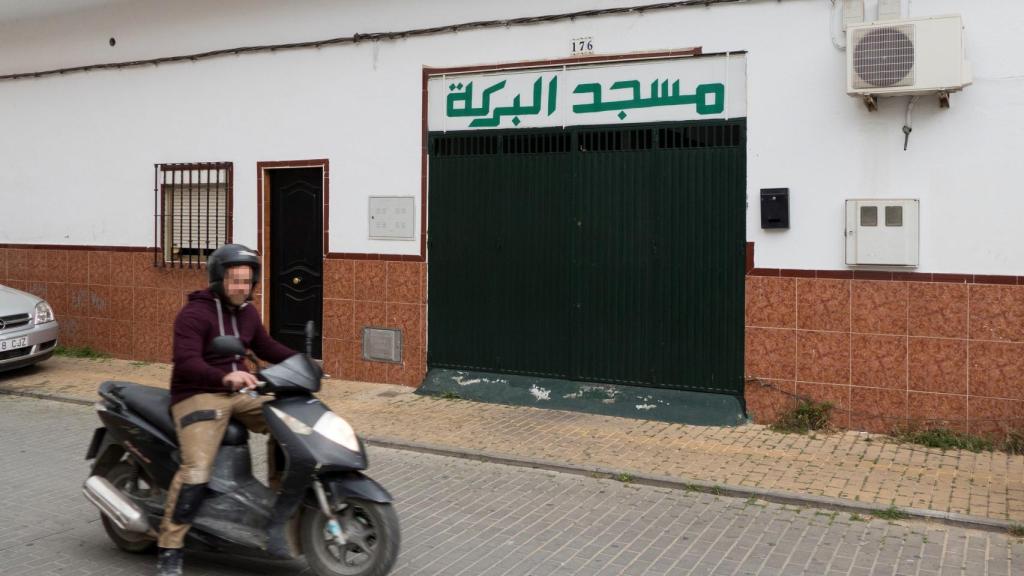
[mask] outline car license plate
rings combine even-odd
[[[0,352],[12,350],[27,347],[29,344],[28,337],[19,337],[4,340],[0,340]]]

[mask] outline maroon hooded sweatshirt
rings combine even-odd
[[[274,363],[281,362],[297,353],[274,340],[266,332],[258,312],[248,302],[237,308],[218,298],[211,289],[192,292],[188,297],[188,302],[177,315],[174,325],[173,362],[171,386],[172,405],[199,393],[231,393],[231,388],[222,382],[224,376],[234,370],[248,371],[243,360],[229,356],[219,356],[208,351],[209,346],[215,337],[222,335],[238,336],[247,348],[253,351],[260,359]]]

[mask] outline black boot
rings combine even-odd
[[[183,549],[160,548],[158,553],[157,572],[157,576],[182,576],[183,572]]]
[[[269,527],[268,532],[267,551],[271,556],[281,559],[289,559],[293,558],[288,545],[284,526],[277,523],[272,523]]]

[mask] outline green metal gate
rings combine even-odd
[[[745,122],[739,121],[661,125],[431,134],[429,145],[428,328],[430,367],[509,373],[595,382],[648,386],[742,395],[745,240]]]

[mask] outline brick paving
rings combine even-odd
[[[948,512],[1013,523],[1024,523],[1024,456],[993,452],[945,451],[898,443],[885,436],[854,432],[840,432],[804,436],[775,433],[763,426],[705,427],[418,396],[410,388],[391,385],[325,380],[321,397],[368,438],[413,443],[572,466],[611,469],[635,475],[650,475],[673,479],[837,498],[853,502]],[[115,360],[85,360],[56,357],[38,366],[0,377],[0,388],[94,400],[97,385],[108,378],[166,387],[170,366]]]
[[[403,546],[393,576],[538,576],[829,575],[1009,576],[1023,573],[1024,541],[999,534],[913,521],[888,522],[849,514],[649,486],[415,452],[370,447],[371,475],[393,491],[402,528]],[[97,420],[91,407],[0,395],[0,462],[0,549],[0,574],[7,576],[110,576],[152,574],[154,557],[122,553],[108,541],[95,511],[79,492],[88,470],[82,456]],[[275,562],[218,554],[189,552],[185,563],[189,576],[311,575],[303,561]],[[253,437],[254,455],[261,456],[262,439]]]

